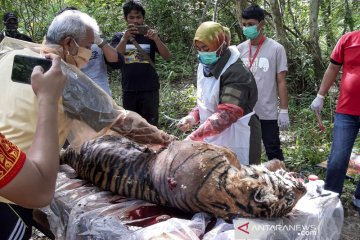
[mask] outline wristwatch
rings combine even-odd
[[[99,44],[98,45],[101,49],[106,43],[107,45],[107,41],[104,39],[101,40],[103,41]]]

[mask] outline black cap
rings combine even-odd
[[[3,17],[3,21],[6,22],[10,19],[13,19],[18,20],[17,15],[15,13],[11,12],[6,12],[8,13],[5,13]]]

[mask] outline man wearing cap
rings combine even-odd
[[[265,147],[266,153],[269,160],[274,159],[285,160],[280,145],[279,130],[286,130],[290,125],[288,110],[288,100],[286,80],[285,78],[288,69],[286,53],[284,48],[281,44],[270,38],[265,36],[264,30],[265,20],[264,10],[257,5],[253,5],[245,9],[242,13],[242,24],[243,32],[248,40],[242,43],[237,46],[240,52],[240,58],[253,74],[257,84],[258,92],[258,101],[253,109],[260,119],[263,143]]]
[[[33,40],[28,36],[19,32],[18,29],[18,19],[15,13],[11,12],[7,12],[6,14],[5,12],[3,19],[3,23],[6,28],[0,35],[0,42],[2,41],[5,36],[22,40],[30,42],[33,42]]]

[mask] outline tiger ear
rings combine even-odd
[[[257,190],[254,195],[254,201],[260,203],[261,203],[265,202],[266,194],[266,193],[263,188],[261,188]]]
[[[257,190],[254,195],[254,201],[258,203],[264,203],[264,202],[268,203],[272,202],[277,201],[276,195],[275,197],[271,192],[267,191],[266,190],[265,188],[261,188]]]
[[[284,164],[283,161],[281,161],[277,159],[273,159],[273,160],[268,161],[262,164],[262,165],[270,171],[273,172],[275,172],[280,169],[286,169]]]

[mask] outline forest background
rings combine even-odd
[[[338,92],[339,80],[326,97],[322,117],[326,128],[324,132],[320,131],[314,114],[309,107],[319,87],[323,75],[329,62],[329,56],[337,41],[344,33],[360,29],[360,0],[260,0],[256,1],[238,0],[140,0],[146,10],[145,23],[156,29],[172,53],[172,60],[168,62],[164,61],[160,58],[156,58],[156,65],[161,81],[160,128],[183,139],[185,135],[175,128],[177,120],[186,115],[191,108],[195,106],[197,53],[194,49],[193,42],[194,33],[201,22],[210,20],[214,20],[230,28],[232,37],[231,43],[236,45],[245,40],[239,23],[241,19],[241,11],[248,6],[255,3],[266,10],[266,35],[280,42],[286,49],[288,60],[288,69],[287,80],[289,95],[289,113],[291,121],[291,127],[289,131],[281,133],[282,147],[286,157],[286,166],[292,170],[302,173],[306,176],[311,173],[317,174],[324,179],[324,170],[315,166],[319,163],[327,159],[331,147],[333,120]],[[19,27],[20,31],[30,36],[35,41],[41,43],[49,25],[57,12],[67,6],[74,6],[94,17],[98,22],[104,38],[110,41],[115,32],[122,31],[126,28],[122,10],[122,6],[125,0],[1,0],[0,15],[8,11],[16,12],[19,18]],[[109,71],[113,96],[116,102],[121,106],[121,89],[120,85],[121,75],[118,71]],[[343,196],[345,204],[349,202],[359,176],[353,175],[345,184],[345,188]],[[360,140],[356,140],[354,151],[360,151]],[[263,153],[262,160],[267,160]],[[2,22],[0,28],[4,29]]]

